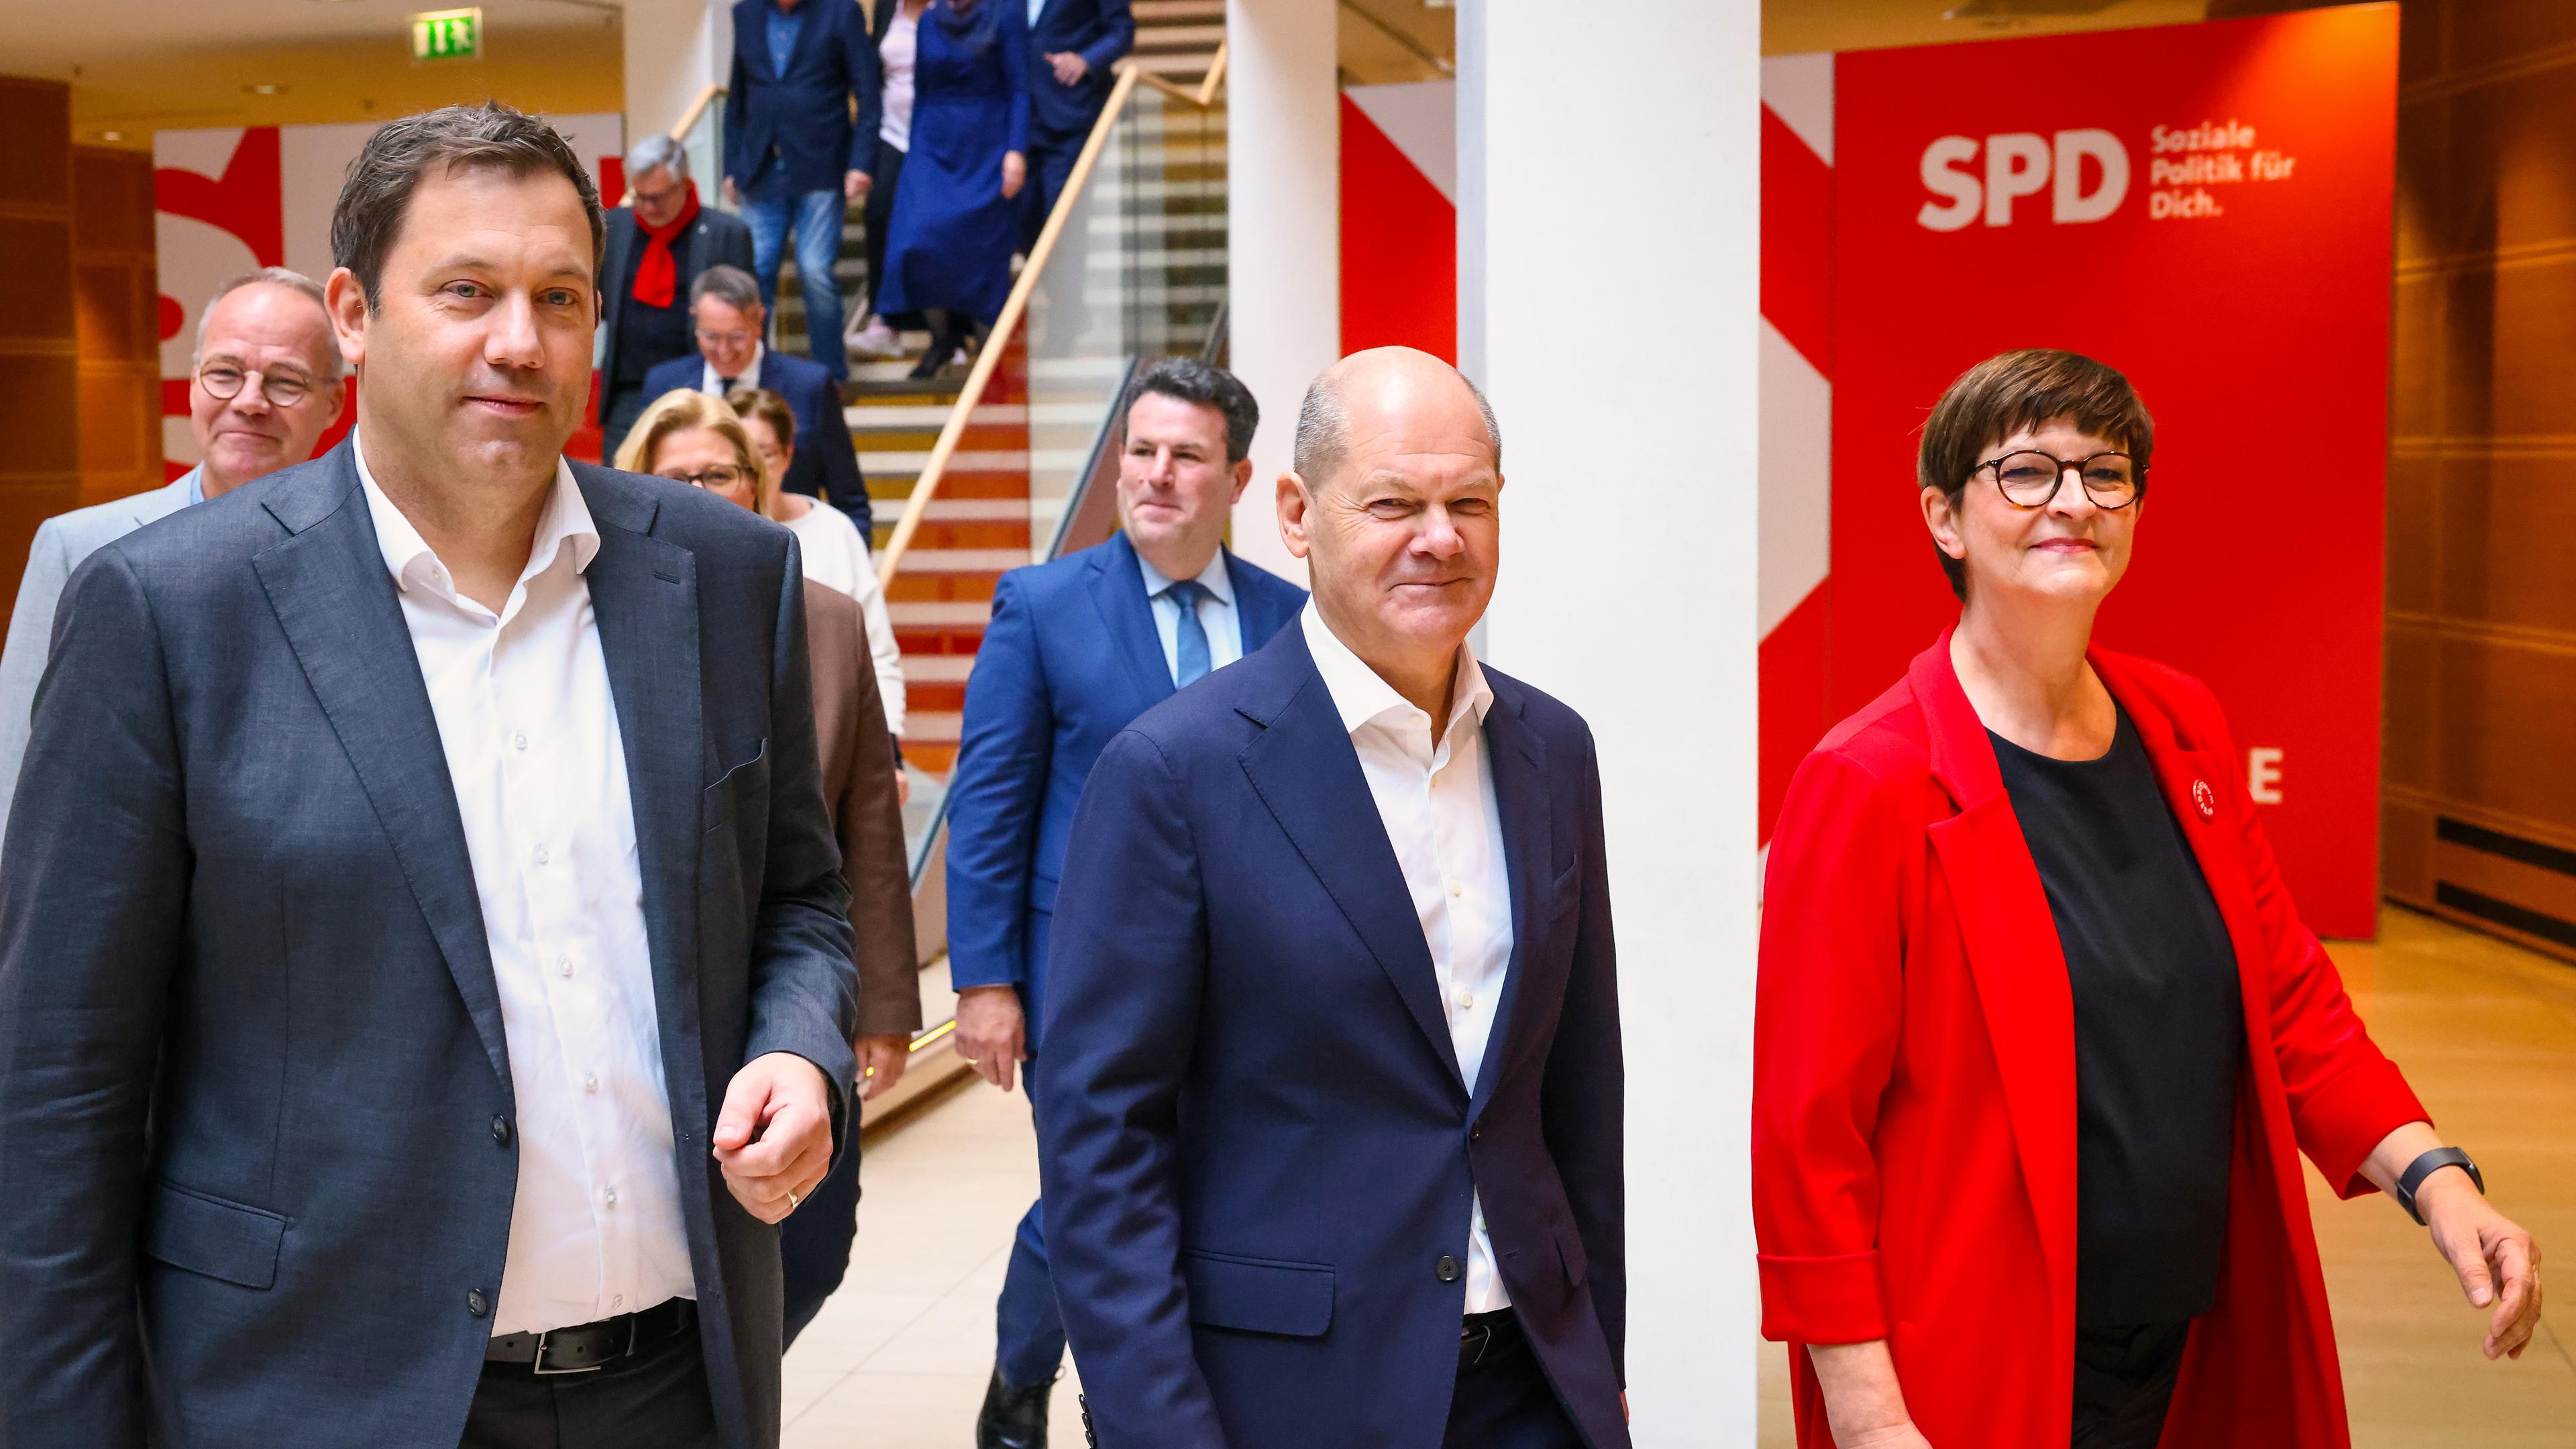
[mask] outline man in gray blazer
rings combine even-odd
[[[703,491],[563,460],[587,397],[602,216],[580,159],[544,122],[495,103],[410,116],[379,129],[352,166],[333,217],[329,313],[360,382],[356,431],[332,452],[112,541],[76,570],[63,597],[0,884],[0,1441],[16,1449],[620,1444],[771,1449],[779,1436],[782,1291],[776,1224],[819,1184],[854,1125],[855,985],[847,893],[822,796],[794,537]]]
[[[4,825],[27,744],[30,710],[45,665],[57,601],[71,572],[96,548],[160,518],[313,455],[318,440],[339,417],[346,403],[345,370],[317,282],[279,266],[249,273],[225,283],[201,312],[191,376],[191,427],[202,462],[164,487],[46,519],[35,534],[0,658],[0,825]]]

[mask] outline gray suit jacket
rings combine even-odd
[[[517,1168],[516,1109],[493,967],[441,737],[346,444],[103,547],[73,575],[60,612],[0,881],[0,1435],[10,1449],[244,1446],[455,1445],[474,1394],[503,1272]],[[748,1058],[783,1049],[821,1065],[847,1122],[857,1000],[846,886],[821,794],[799,567],[791,534],[698,489],[572,464],[602,539],[587,574],[629,770],[659,1038],[710,1384],[727,1449],[768,1449],[779,1437],[782,1292],[777,1233],[734,1203],[710,1158],[709,1138],[728,1080]]]
[[[57,602],[72,571],[98,548],[186,506],[195,475],[194,471],[161,488],[45,519],[35,534],[0,658],[0,828],[5,826],[28,741],[33,698],[46,665]]]

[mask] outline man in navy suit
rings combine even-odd
[[[1625,1449],[1622,1064],[1598,769],[1589,728],[1564,704],[1479,663],[1465,641],[1492,592],[1499,550],[1500,441],[1479,395],[1445,363],[1403,348],[1346,358],[1309,390],[1277,507],[1286,545],[1310,564],[1315,597],[1298,622],[1238,666],[1146,713],[1101,752],[1068,842],[1053,941],[1037,1118],[1054,1283],[1100,1443],[1164,1448]]]
[[[353,163],[333,216],[328,312],[359,382],[356,430],[333,450],[103,545],[72,576],[58,612],[0,885],[0,1441],[16,1448],[644,1444],[660,1449],[774,1449],[780,1436],[782,1283],[777,1231],[856,1132],[851,900],[824,803],[794,540],[705,491],[564,460],[590,391],[602,215],[584,164],[544,121],[496,104],[411,115],[380,128]]]
[[[773,306],[784,248],[793,233],[813,355],[837,381],[848,376],[842,336],[843,306],[835,274],[847,204],[864,198],[870,186],[881,113],[881,66],[864,10],[850,0],[739,0],[733,7],[734,52],[724,112],[724,188],[751,228],[762,301]]]
[[[646,404],[672,390],[699,389],[724,399],[738,388],[759,386],[785,398],[796,419],[793,459],[780,486],[786,491],[824,499],[848,514],[864,538],[872,540],[872,511],[837,385],[819,363],[768,350],[761,340],[765,314],[753,277],[733,266],[714,266],[701,273],[690,288],[690,311],[697,351],[658,365],[644,375],[643,396]]]
[[[1129,0],[1028,0],[1031,96],[1028,160],[1031,184],[1024,196],[1024,243],[1031,242],[1054,205],[1114,83],[1112,67],[1134,49],[1135,27]]]
[[[1252,476],[1247,452],[1259,414],[1250,393],[1231,375],[1190,358],[1172,358],[1143,369],[1129,394],[1117,498],[1123,534],[1062,559],[1004,574],[966,692],[960,752],[950,788],[947,878],[951,979],[959,989],[957,1048],[988,1081],[1007,1091],[1023,1063],[1035,1100],[1049,930],[1075,808],[1098,752],[1136,716],[1267,642],[1295,618],[1303,592],[1222,549],[1230,508]],[[1022,1219],[997,1313],[997,1361],[977,1430],[978,1449],[1043,1449],[1049,1394],[1066,1346],[1049,1272],[1040,1205]]]

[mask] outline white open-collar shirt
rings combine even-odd
[[[1513,949],[1514,935],[1506,857],[1483,723],[1494,697],[1470,647],[1460,645],[1450,711],[1439,744],[1432,743],[1429,714],[1409,702],[1335,636],[1310,601],[1299,618],[1306,643],[1352,744],[1408,889],[1431,956],[1456,1057],[1471,1097],[1484,1064]],[[1481,1313],[1509,1307],[1509,1295],[1500,1281],[1478,1194],[1472,1201],[1464,1312]]]
[[[681,1211],[673,1128],[661,1055],[626,757],[585,572],[601,537],[567,464],[561,463],[526,566],[499,614],[457,592],[449,570],[371,475],[363,446],[353,446],[360,480],[428,692],[462,821],[500,1003],[516,1110],[517,1177],[503,1278],[491,1324],[494,1335],[579,1325],[695,1294]]]

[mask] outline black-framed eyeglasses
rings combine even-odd
[[[703,489],[724,489],[736,486],[748,476],[746,469],[728,465],[715,465],[690,474],[666,473],[661,475],[673,481],[681,481]]]
[[[2126,452],[2104,452],[2069,461],[2039,450],[2018,450],[1978,464],[1977,473],[1992,472],[2007,503],[2032,512],[2049,506],[2062,489],[2065,476],[2071,471],[2079,477],[2083,490],[2098,508],[2115,511],[2127,507],[2144,493],[2144,472]]]
[[[259,390],[271,406],[282,409],[296,406],[315,391],[313,382],[300,372],[246,369],[227,361],[219,360],[202,365],[197,374],[198,384],[214,399],[229,401],[239,396],[251,377],[259,378]]]

